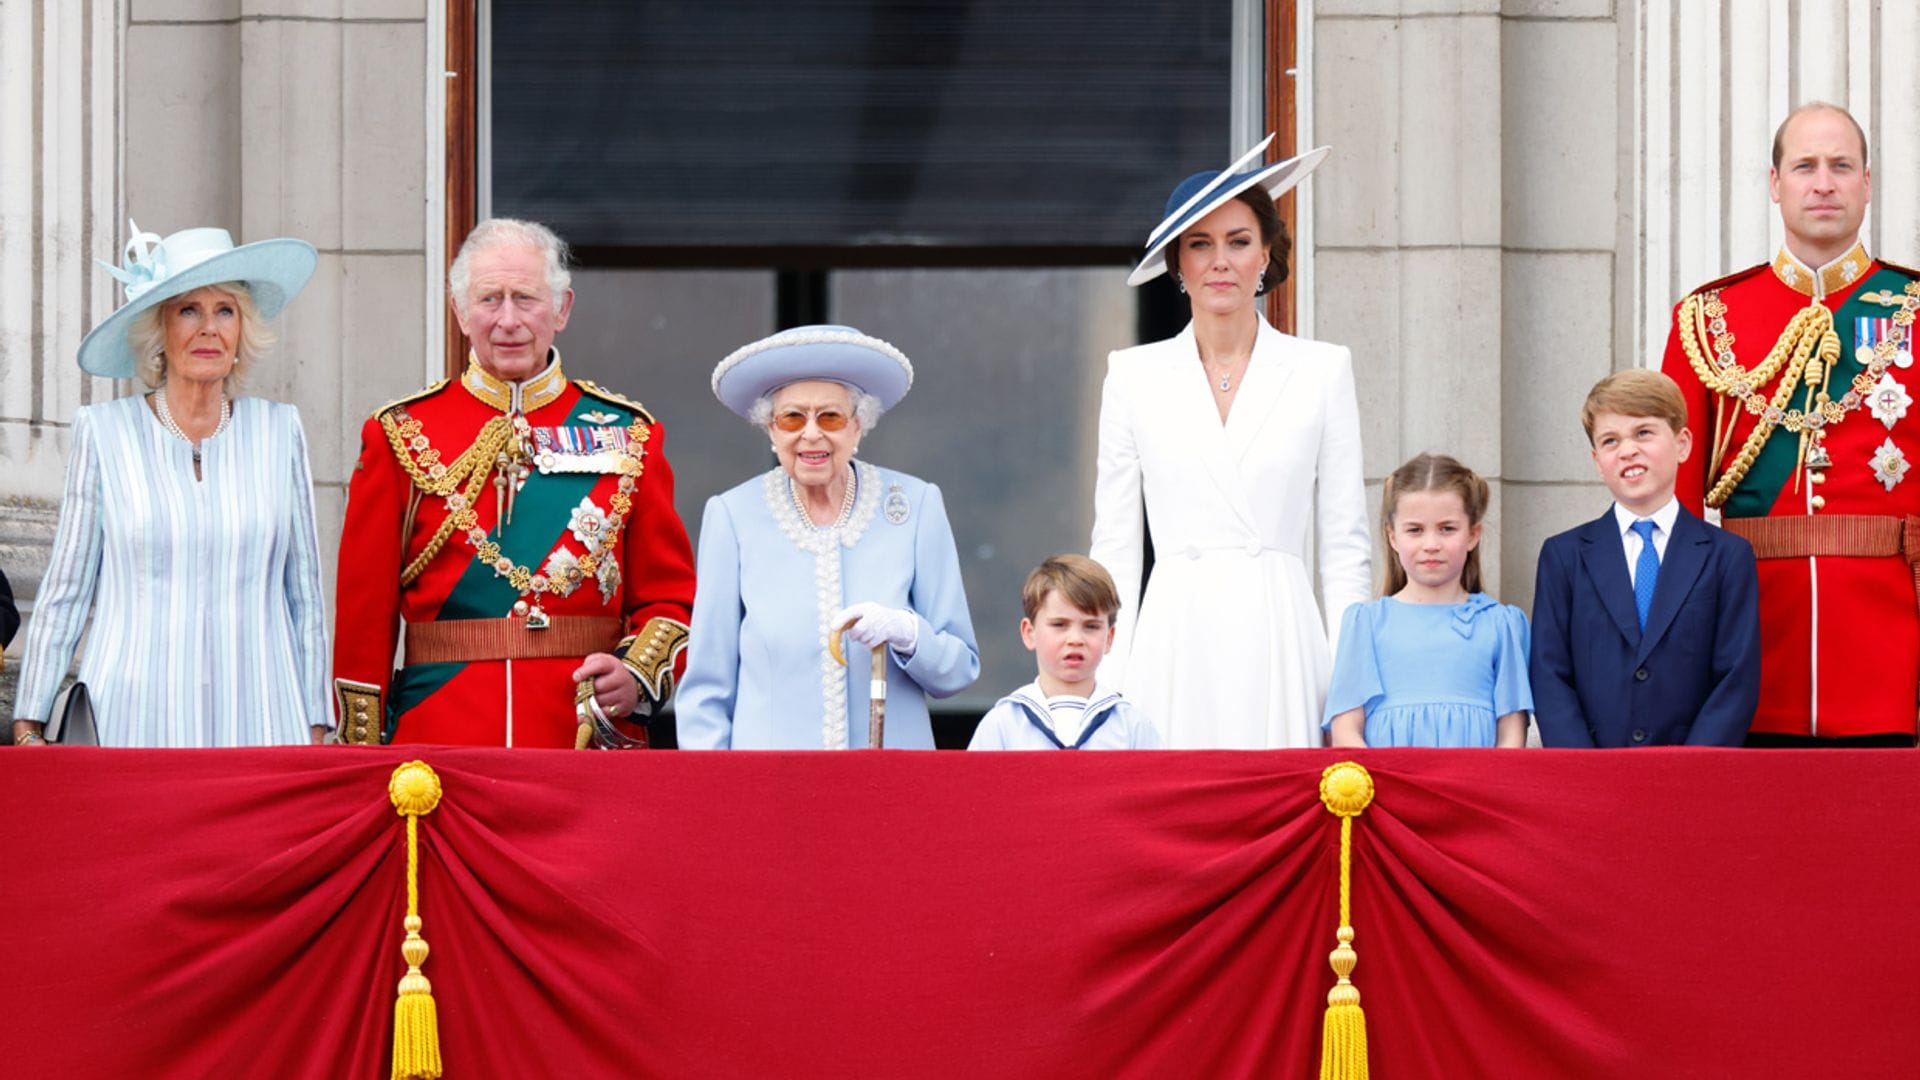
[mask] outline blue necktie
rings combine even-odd
[[[1636,606],[1640,628],[1644,631],[1655,592],[1660,563],[1653,539],[1654,521],[1644,519],[1633,522],[1631,529],[1641,537],[1642,545],[1635,567],[1634,589]]]

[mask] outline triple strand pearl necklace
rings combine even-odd
[[[197,465],[201,459],[201,445],[186,434],[173,418],[168,405],[166,391],[163,387],[153,393],[156,414],[163,428],[176,437],[192,445],[194,461]],[[230,421],[232,409],[231,400],[222,395],[221,414],[215,429],[209,434],[208,438],[216,437],[226,429]]]
[[[840,510],[836,520],[829,526],[814,525],[815,528],[843,528],[850,520],[855,503],[856,483],[853,467],[850,462],[846,469],[846,483]],[[803,522],[813,525],[810,513],[790,473],[787,479],[788,492]]]

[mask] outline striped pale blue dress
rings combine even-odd
[[[91,614],[79,676],[90,688],[101,745],[152,747],[251,746],[308,742],[310,725],[332,726],[326,688],[329,658],[310,472],[304,435],[296,408],[255,398],[237,398],[228,428],[201,443],[203,480],[195,480],[192,447],[163,429],[141,396],[82,407],[75,416],[68,476],[51,560],[32,611],[16,700],[16,719],[44,721]]]

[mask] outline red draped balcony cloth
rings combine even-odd
[[[1315,1074],[1337,912],[1337,821],[1317,799],[1318,778],[1335,753],[631,753],[421,749],[213,751],[0,750],[2,1071],[18,1077],[386,1076],[405,901],[404,826],[386,797],[394,765],[421,756],[446,786],[440,809],[421,820],[421,906],[448,1077],[1303,1077]],[[1354,830],[1353,919],[1375,1080],[1420,1077],[1914,1077],[1920,1061],[1920,754],[1890,751],[1447,751],[1360,751],[1378,794]]]

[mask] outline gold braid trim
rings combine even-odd
[[[467,483],[464,500],[471,506],[513,434],[511,422],[504,416],[491,417],[481,428],[474,442],[450,466],[439,462],[440,452],[427,443],[420,422],[400,407],[381,413],[380,420],[396,459],[419,492],[440,496],[451,494],[463,480]],[[399,580],[404,589],[418,578],[449,541],[455,525],[451,514],[442,523],[421,553],[408,563]]]
[[[397,460],[414,484],[425,493],[443,497],[453,491],[475,470],[490,470],[500,451],[512,437],[512,425],[505,415],[491,417],[477,434],[474,442],[450,465],[441,464],[439,451],[428,444],[419,421],[409,415],[403,407],[381,414],[380,420]]]
[[[380,745],[384,724],[384,711],[381,704],[381,688],[375,685],[342,678],[335,678],[335,692],[339,718],[338,736],[341,742],[350,745]]]
[[[672,695],[674,659],[687,647],[690,635],[689,627],[677,621],[662,617],[654,617],[647,622],[636,635],[623,639],[616,648],[616,654],[640,683],[644,693],[654,702],[664,702]]]
[[[1678,320],[1681,343],[1692,370],[1709,391],[1738,399],[1758,420],[1742,447],[1706,496],[1706,505],[1719,509],[1742,481],[1775,428],[1783,426],[1791,433],[1820,429],[1844,415],[1846,408],[1829,400],[1823,388],[1805,412],[1786,408],[1806,374],[1810,398],[1823,372],[1839,357],[1840,342],[1833,328],[1833,314],[1817,299],[1792,318],[1762,363],[1750,370],[1739,366],[1728,348],[1717,356],[1718,365],[1708,362],[1703,345],[1708,307],[1717,308],[1714,325],[1724,327],[1720,319],[1725,310],[1717,291],[1690,296],[1683,302]],[[1763,399],[1756,390],[1784,367],[1785,371],[1770,399]],[[1869,380],[1864,373],[1854,380],[1854,390],[1864,393],[1879,376],[1877,370]],[[1725,450],[1720,433],[1716,432],[1715,459]],[[1810,366],[1810,360],[1817,349],[1820,362]],[[1729,436],[1737,413],[1728,419]]]

